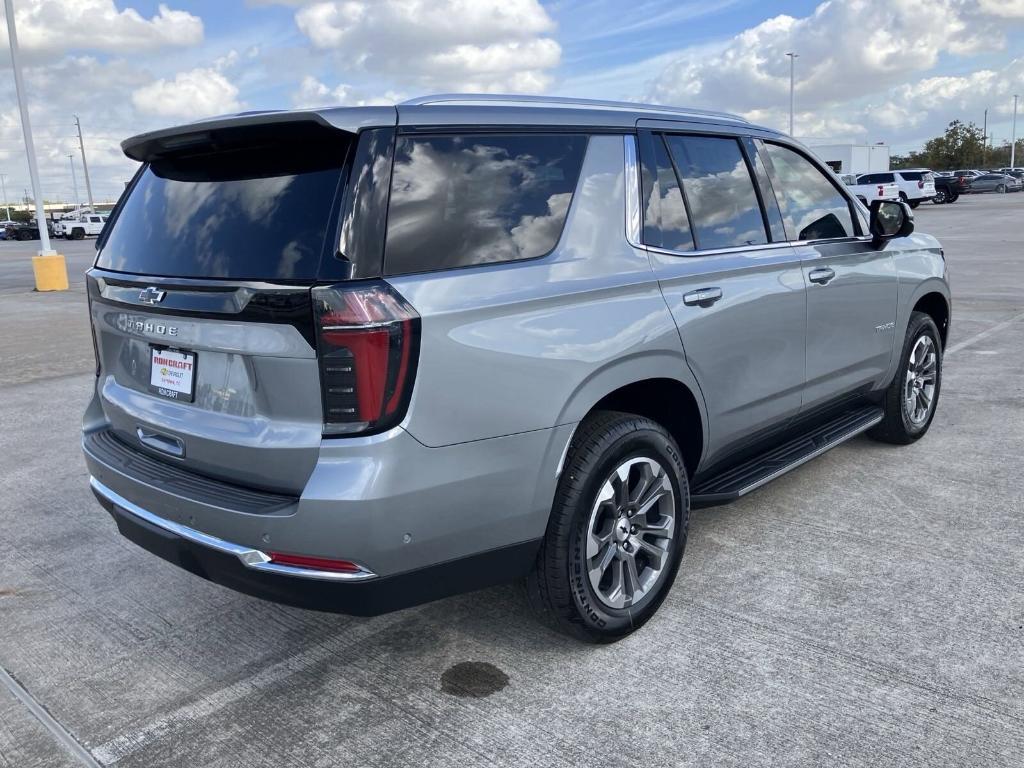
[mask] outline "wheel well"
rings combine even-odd
[[[944,297],[938,293],[930,293],[921,297],[914,306],[913,311],[923,312],[931,316],[939,330],[943,348],[945,348],[947,339],[949,320],[949,309]]]
[[[687,386],[677,380],[660,378],[640,381],[622,387],[608,394],[597,403],[592,410],[614,410],[637,414],[652,419],[666,428],[672,435],[681,450],[688,474],[692,476],[701,458],[703,447],[703,435],[701,415],[695,397]]]

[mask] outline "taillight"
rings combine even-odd
[[[919,180],[918,183],[918,188],[923,190],[925,182],[923,180]]]
[[[878,186],[877,193],[880,198],[884,196],[884,186],[880,184]]]
[[[413,383],[418,354],[420,320],[418,315],[399,293],[384,282],[375,281],[314,288],[312,293],[317,327],[325,435],[343,435],[381,431],[397,424],[405,414]]]

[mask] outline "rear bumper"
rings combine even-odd
[[[524,575],[532,565],[540,541],[530,541],[387,577],[381,577],[365,569],[357,573],[331,573],[275,564],[261,551],[211,536],[161,517],[141,508],[92,477],[91,487],[99,502],[113,517],[121,534],[151,553],[196,575],[237,591],[260,598],[302,608],[361,616],[373,616],[468,591],[506,582]]]

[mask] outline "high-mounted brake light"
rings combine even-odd
[[[375,281],[314,288],[313,295],[317,325],[325,435],[340,435],[381,431],[398,423],[404,415],[412,387],[418,354],[420,316],[389,284]]]

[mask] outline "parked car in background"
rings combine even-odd
[[[948,173],[943,175],[937,174],[933,174],[936,192],[932,202],[938,204],[953,203],[958,199],[960,195],[970,191],[971,182],[971,178],[966,176],[956,177]]]
[[[897,183],[859,184],[855,174],[842,174],[840,177],[850,190],[864,205],[870,207],[872,200],[899,200],[899,194]]]
[[[75,240],[82,239],[87,235],[98,236],[102,231],[107,219],[105,214],[90,213],[71,218],[63,218],[57,221],[54,226],[54,236]]]
[[[900,200],[915,208],[923,202],[934,198],[936,191],[933,177],[930,171],[926,169],[912,169],[906,170],[870,173],[861,175],[857,178],[858,184],[883,184],[896,183]]]
[[[874,200],[868,211],[814,154],[785,135],[732,115],[638,104],[548,98],[447,95],[399,104],[229,116],[136,136],[121,145],[142,166],[111,216],[86,282],[97,367],[82,440],[93,492],[126,538],[185,570],[249,594],[309,608],[369,615],[520,578],[539,617],[584,640],[610,643],[643,626],[667,597],[683,554],[691,508],[728,503],[860,433],[903,446],[926,435],[939,399],[951,298],[941,243],[917,231],[906,203]],[[666,639],[663,625],[625,655],[654,651]],[[688,573],[688,590],[700,590],[702,576]],[[172,578],[164,589],[188,589]]]
[[[1016,192],[1021,190],[1022,186],[1021,180],[1003,173],[996,173],[986,173],[973,177],[971,181],[971,192],[993,192],[997,193]]]
[[[999,170],[1000,172],[1018,179],[1024,181],[1024,168],[1004,168]]]
[[[12,220],[4,220],[0,222],[0,240],[4,240],[8,239],[7,231],[7,227],[15,225],[19,223]]]
[[[40,234],[36,219],[26,222],[15,222],[7,225],[5,229],[6,233],[6,239],[23,241],[35,239],[40,239]],[[47,228],[49,236],[53,235],[52,225],[47,221]]]
[[[983,171],[972,169],[960,169],[952,172],[952,175],[956,177],[963,177],[974,178],[985,174]]]

